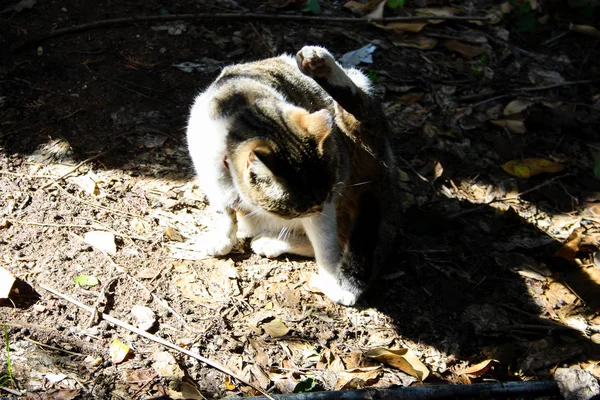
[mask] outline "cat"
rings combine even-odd
[[[374,99],[369,79],[358,69],[343,69],[325,47],[305,46],[294,57],[287,55],[225,67],[213,83],[197,96],[191,109],[187,130],[188,149],[199,179],[199,184],[209,202],[213,219],[212,230],[200,240],[199,247],[210,256],[224,256],[236,245],[238,229],[250,237],[252,252],[272,259],[286,253],[315,258],[319,270],[310,283],[333,301],[348,306],[354,305],[375,276],[372,272],[389,252],[392,242],[390,220],[394,207],[394,185],[395,161],[391,149],[389,131],[380,106]]]

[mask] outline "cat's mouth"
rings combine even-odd
[[[320,215],[323,210],[323,206],[322,204],[316,205],[304,211],[290,210],[285,210],[285,212],[273,212],[276,216],[289,220],[297,218],[308,218]]]

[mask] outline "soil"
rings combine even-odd
[[[8,297],[0,301],[8,345],[3,354],[6,390],[31,398],[214,398],[257,395],[258,391],[197,360],[101,319],[100,312],[136,326],[145,323],[134,316],[142,305],[152,310],[148,332],[220,364],[270,394],[312,390],[551,379],[556,367],[582,369],[600,378],[600,264],[598,260],[600,172],[596,155],[600,148],[600,34],[576,26],[591,26],[600,9],[546,1],[515,1],[511,12],[503,5],[479,0],[449,12],[485,16],[506,12],[501,21],[487,22],[452,21],[429,23],[417,34],[405,26],[385,30],[372,24],[239,19],[125,23],[45,38],[56,29],[113,18],[205,12],[302,15],[293,1],[164,2],[65,1],[36,3],[30,9],[1,11],[0,21],[0,266],[18,278]],[[245,242],[232,255],[218,259],[199,258],[193,244],[209,223],[206,200],[197,187],[183,137],[193,97],[214,79],[222,66],[298,50],[305,44],[322,44],[337,57],[370,43],[377,45],[372,64],[361,64],[372,79],[393,131],[404,215],[395,252],[375,288],[354,308],[334,304],[306,283],[316,268],[314,260],[291,257],[269,260],[252,254]],[[403,366],[374,358],[373,349],[408,349],[411,355]],[[424,0],[386,11],[386,16],[412,15],[417,7],[447,7],[446,2]],[[352,17],[344,2],[321,0],[322,17]],[[97,310],[94,314],[44,289],[48,286]],[[505,163],[530,159],[535,163],[511,169]],[[186,72],[175,65],[195,62],[194,71]]]

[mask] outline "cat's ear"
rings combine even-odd
[[[322,155],[323,149],[323,143],[330,133],[333,127],[333,117],[329,111],[324,109],[311,113],[304,110],[293,111],[290,116],[296,123],[310,135],[314,137],[318,144],[318,150]]]
[[[267,170],[276,175],[277,166],[276,159],[274,154],[272,150],[267,146],[262,146],[262,145],[254,148],[249,152],[246,164],[246,168],[252,168],[256,172],[263,173],[267,173]]]

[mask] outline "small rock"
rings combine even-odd
[[[135,318],[137,322],[138,327],[143,330],[147,331],[153,327],[156,321],[156,316],[152,309],[149,308],[149,307],[137,305],[132,308],[131,313]]]
[[[596,396],[600,395],[600,385],[591,373],[587,371],[567,368],[560,368],[555,371],[554,377],[558,384],[561,393],[565,400],[589,400]]]
[[[179,366],[176,360],[169,352],[163,351],[154,354],[153,358],[154,362],[153,367],[154,369],[160,377],[169,379],[177,381],[182,379],[185,375],[183,371]]]

